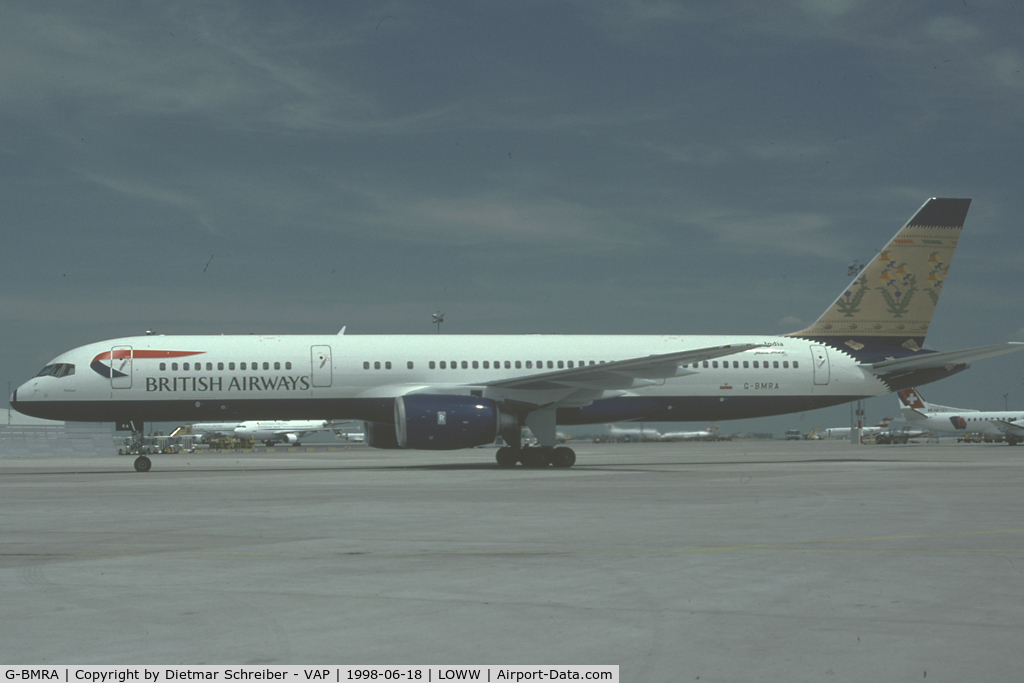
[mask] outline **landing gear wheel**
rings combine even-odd
[[[518,457],[515,451],[509,447],[500,447],[496,453],[496,460],[499,467],[514,467],[518,460]]]
[[[150,459],[144,455],[140,455],[135,461],[134,464],[135,470],[139,472],[148,472],[151,468],[152,464]]]
[[[576,456],[572,449],[565,447],[557,447],[552,452],[550,460],[553,467],[568,468],[575,464]]]

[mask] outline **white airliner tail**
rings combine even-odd
[[[973,409],[966,409],[935,404],[926,402],[916,388],[902,390],[897,392],[901,405],[901,411],[906,415],[908,410],[921,415],[925,415],[933,413],[958,412],[979,412]]]

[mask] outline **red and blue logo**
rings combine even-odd
[[[128,375],[115,368],[115,365],[123,367],[125,360],[130,361],[134,359],[157,359],[186,357],[201,354],[206,352],[183,351],[144,350],[138,349],[124,348],[122,349],[115,349],[97,355],[90,364],[91,369],[106,378],[124,377]]]

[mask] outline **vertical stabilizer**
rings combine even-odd
[[[905,347],[915,351],[923,345],[971,200],[967,199],[932,198],[928,200],[867,266],[818,320],[807,328],[789,335],[820,339],[836,345],[843,344],[855,349],[867,344]]]
[[[979,412],[974,409],[966,409],[947,406],[942,406],[925,401],[916,388],[912,388],[896,392],[901,404],[901,410],[914,410],[921,414],[955,412]]]

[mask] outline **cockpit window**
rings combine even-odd
[[[75,368],[74,364],[52,364],[44,367],[36,376],[37,377],[47,376],[51,375],[59,378],[75,374]]]

